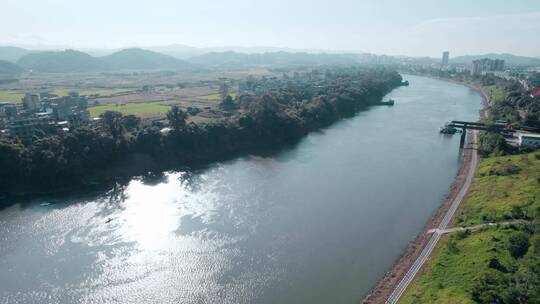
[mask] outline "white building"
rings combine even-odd
[[[41,102],[40,95],[38,94],[32,94],[26,93],[24,97],[22,99],[23,105],[25,110],[33,112],[38,112],[41,108]]]
[[[528,133],[518,133],[518,142],[519,146],[539,147],[540,147],[540,134]]]

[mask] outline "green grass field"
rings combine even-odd
[[[477,177],[472,185],[465,203],[462,210],[457,219],[457,225],[464,226],[481,223],[506,220],[512,217],[512,209],[518,207],[528,214],[532,214],[534,209],[540,205],[540,185],[537,180],[540,176],[540,152],[502,157],[494,157],[483,159],[478,169]]]
[[[22,100],[23,95],[24,97],[24,93],[20,93],[19,91],[5,90],[0,90],[0,102],[11,102],[20,103]]]
[[[221,96],[219,93],[216,93],[212,94],[196,96],[195,98],[205,100],[213,101],[217,101],[221,100]],[[236,93],[230,93],[229,95],[233,98],[237,97],[236,96]]]
[[[399,303],[474,303],[471,290],[482,275],[488,275],[493,278],[503,277],[509,279],[511,269],[524,269],[529,260],[540,247],[534,250],[530,248],[526,256],[520,259],[513,259],[506,247],[508,238],[519,226],[505,225],[507,226],[493,226],[471,231],[470,235],[455,233],[447,235],[439,244],[430,260],[412,285],[407,290]],[[478,223],[509,220],[518,216],[511,206],[517,206],[527,217],[534,217],[536,209],[540,207],[540,152],[526,154],[482,159],[475,179],[457,220],[457,226],[467,226]],[[489,267],[490,260],[495,258],[504,268],[509,269],[509,273],[504,273]]]
[[[60,89],[56,89],[51,93],[61,96],[67,96],[71,91],[77,92],[81,95],[91,95],[108,96],[121,93],[125,93],[135,90],[132,88],[96,88],[74,89],[63,89],[58,88]]]
[[[166,113],[170,107],[159,103],[133,103],[129,104],[123,105],[110,104],[91,107],[89,109],[90,113],[92,117],[97,117],[103,113],[107,111],[116,111],[120,112],[125,115],[137,115],[139,116],[147,114],[153,114]]]
[[[475,303],[470,296],[471,283],[482,273],[490,271],[488,264],[490,258],[495,257],[504,265],[510,265],[512,258],[504,246],[506,240],[512,231],[508,228],[503,229],[490,228],[472,232],[468,237],[458,240],[456,236],[447,237],[440,242],[435,250],[436,254],[412,285],[407,290],[400,302],[408,304],[425,303]],[[453,243],[455,247],[448,244]]]

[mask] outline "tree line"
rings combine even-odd
[[[273,148],[296,142],[309,132],[328,125],[341,118],[353,116],[356,112],[380,101],[384,95],[401,84],[402,78],[396,71],[380,68],[329,68],[323,72],[313,71],[290,78],[288,76],[245,80],[252,82],[242,87],[249,87],[233,99],[227,95],[220,104],[229,115],[209,123],[202,124],[188,123],[189,114],[177,106],[172,106],[167,115],[168,126],[144,122],[132,115],[123,116],[120,112],[104,112],[99,123],[81,127],[67,132],[48,133],[42,132],[31,144],[25,145],[15,139],[0,138],[0,194],[5,195],[67,189],[83,185],[108,182],[120,177],[128,177],[152,171],[173,169],[199,162],[206,162],[267,148]]]

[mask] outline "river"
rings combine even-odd
[[[103,193],[56,198],[54,206],[39,206],[46,198],[13,203],[0,209],[0,303],[355,303],[364,296],[423,228],[430,217],[438,208],[451,185],[459,167],[459,136],[442,136],[437,129],[445,122],[453,119],[476,120],[481,106],[481,95],[466,87],[434,79],[405,75],[411,86],[397,88],[386,97],[397,101],[394,107],[374,107],[308,136],[295,146],[269,156],[247,156],[190,172],[170,172],[152,178],[134,179],[128,184]]]

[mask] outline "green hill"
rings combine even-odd
[[[22,73],[24,69],[17,65],[11,62],[3,60],[0,60],[0,77],[6,77],[17,76]]]
[[[94,72],[108,70],[109,68],[104,62],[83,52],[72,50],[67,50],[63,51],[50,51],[28,54],[20,58],[17,62],[17,64],[23,67],[34,71],[52,73],[79,72]]]
[[[482,159],[475,178],[456,220],[456,226],[471,227],[478,224],[500,223],[447,234],[443,237],[429,261],[399,302],[403,304],[444,303],[540,303],[540,212],[540,152],[499,157],[491,157]]]
[[[140,70],[163,69],[186,69],[191,67],[191,64],[185,61],[170,56],[155,52],[137,48],[131,48],[119,51],[107,56],[100,57],[101,60],[113,69],[124,70]]]

